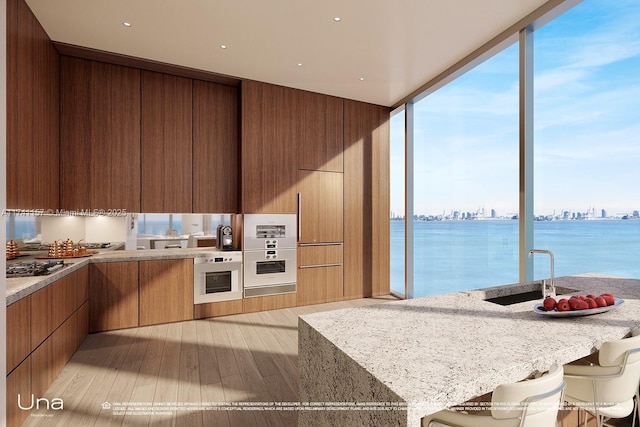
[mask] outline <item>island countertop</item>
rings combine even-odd
[[[98,253],[89,257],[63,258],[66,267],[45,276],[10,278],[6,278],[6,306],[10,305],[58,280],[72,272],[92,263],[137,261],[204,257],[219,252],[214,248],[206,247],[204,248],[149,250],[102,250]],[[35,260],[35,255],[18,259],[22,261],[30,261]]]
[[[623,338],[640,323],[640,280],[587,275],[556,278],[556,285],[576,290],[580,294],[611,292],[617,297],[626,300],[623,304],[605,313],[585,317],[551,318],[535,313],[532,307],[541,300],[502,306],[483,299],[530,289],[534,284],[519,284],[387,303],[378,305],[305,315],[299,319],[299,350],[300,396],[302,402],[381,402],[398,405],[395,410],[361,411],[355,410],[333,411],[300,411],[300,425],[398,425],[419,426],[421,417],[490,392],[499,384],[518,381],[537,373],[547,371],[553,363],[565,364],[593,353],[605,341]]]

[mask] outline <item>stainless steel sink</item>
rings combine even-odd
[[[535,289],[532,289],[524,292],[520,292],[504,295],[502,295],[483,299],[486,301],[505,306],[529,301],[542,300],[542,291],[541,284],[538,284]],[[556,287],[556,295],[571,294],[580,290],[562,287]]]

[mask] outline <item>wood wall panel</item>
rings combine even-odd
[[[389,196],[389,123],[390,109],[360,102],[345,100],[345,117],[344,226],[344,298],[355,298],[389,294],[389,217],[390,213]]]
[[[59,55],[52,46],[49,38],[27,5],[23,0],[8,0],[7,5],[7,106],[7,207],[29,209],[56,209],[59,205]]]
[[[299,94],[298,90],[252,81],[243,81],[241,96],[241,213],[296,213],[297,207],[296,181],[297,177],[297,153]]]
[[[138,326],[138,262],[116,262],[112,263],[98,263],[89,265],[89,300],[90,332],[96,332]]]
[[[301,169],[343,172],[343,99],[305,91],[299,91],[300,102],[299,119],[302,126],[299,126],[300,135],[298,141],[298,168]]]
[[[7,327],[6,344],[7,353],[6,368],[6,372],[8,373],[22,362],[28,356],[31,351],[31,341],[30,337],[31,321],[31,314],[30,307],[31,295],[24,298],[6,307],[6,323]]]
[[[141,206],[142,212],[191,212],[192,206],[192,88],[191,79],[146,71],[142,71],[141,107],[142,111],[141,121],[142,173]]]
[[[60,65],[61,123],[60,135],[61,165],[60,178],[62,207],[69,210],[88,209],[125,209],[130,212],[140,212],[140,71],[130,68],[62,56]]]
[[[239,146],[239,90],[235,87],[194,80],[193,87],[193,212],[204,213],[218,212],[223,213],[239,213],[239,171],[240,167]]]
[[[140,274],[139,278],[140,296],[140,326],[180,321],[194,319],[193,274],[193,259],[181,259],[179,260],[164,260],[140,261]]]

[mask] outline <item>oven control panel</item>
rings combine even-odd
[[[238,251],[231,252],[221,252],[214,255],[209,253],[207,257],[198,257],[194,258],[194,264],[210,264],[225,263],[242,262],[242,252]]]

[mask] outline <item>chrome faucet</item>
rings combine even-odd
[[[554,258],[553,254],[550,250],[536,249],[531,249],[528,254],[528,257],[531,258],[534,253],[542,253],[550,255],[550,289],[548,293],[546,287],[546,282],[547,281],[543,280],[542,285],[542,295],[544,299],[548,296],[556,297],[556,291],[554,281]]]

